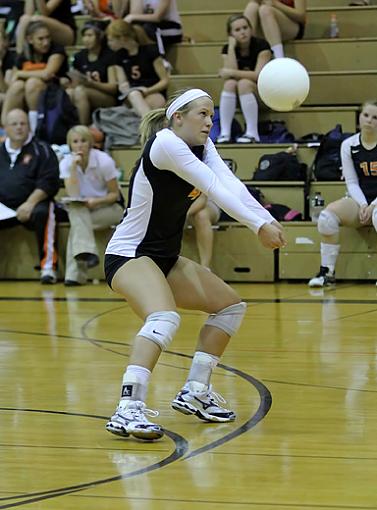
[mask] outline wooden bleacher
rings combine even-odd
[[[346,132],[355,132],[357,123],[357,107],[365,100],[377,95],[377,72],[374,55],[377,49],[377,6],[349,7],[348,0],[308,0],[308,20],[304,39],[286,44],[286,55],[298,59],[308,68],[311,78],[311,92],[303,106],[292,112],[278,113],[261,108],[261,119],[285,120],[289,130],[299,137],[310,132],[325,133],[340,122]],[[310,278],[317,271],[319,264],[319,236],[315,225],[310,222],[285,223],[289,245],[278,253],[273,253],[261,247],[256,238],[247,228],[231,222],[222,224],[215,231],[213,270],[228,281],[273,281],[278,278]],[[174,68],[170,91],[189,86],[201,86],[213,94],[217,104],[222,85],[216,73],[221,64],[221,49],[226,40],[225,23],[229,15],[244,10],[246,0],[207,0],[204,5],[201,0],[178,0],[178,6],[182,14],[185,36],[190,40],[171,49],[169,56]],[[364,228],[359,230],[342,229],[342,248],[337,269],[337,278],[348,278],[376,279],[376,238],[374,228]],[[38,278],[39,274],[32,268],[37,262],[36,245],[33,234],[21,227],[0,233],[4,253],[0,260],[0,278]],[[261,155],[285,150],[287,145],[229,145],[218,146],[221,156],[236,160],[238,167],[237,176],[249,181]],[[303,212],[305,207],[304,183],[265,183],[252,183],[260,188],[268,200],[288,205]],[[141,147],[113,147],[112,154],[123,174],[123,190],[126,195],[130,173]],[[320,190],[327,204],[345,194],[345,183],[328,183],[312,182],[311,193]],[[197,259],[193,229],[185,231],[183,253]],[[60,278],[64,273],[64,262],[67,225],[60,225],[59,230],[60,260]],[[305,145],[299,145],[298,158],[310,166],[317,150]],[[341,36],[337,39],[328,39],[330,17],[332,13],[336,14]],[[104,248],[111,230],[97,234],[100,250]],[[102,277],[102,266],[91,271],[93,279]],[[89,18],[85,16],[77,16],[79,29]],[[76,48],[68,48],[70,54]]]

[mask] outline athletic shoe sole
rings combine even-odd
[[[218,416],[210,414],[204,412],[187,402],[184,402],[175,400],[170,404],[173,409],[186,415],[196,415],[200,419],[207,422],[225,422],[234,421],[236,417],[234,413],[231,413],[227,416]]]
[[[131,435],[137,439],[150,440],[155,440],[159,439],[163,437],[164,433],[163,429],[159,428],[154,429],[136,430],[128,432],[125,427],[117,423],[115,424],[111,421],[106,424],[107,431],[115,435],[123,437],[128,437]]]

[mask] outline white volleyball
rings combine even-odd
[[[309,93],[310,81],[308,73],[304,66],[295,59],[287,58],[277,58],[267,63],[262,69],[259,75],[257,85],[259,95],[263,102],[272,109],[278,111],[289,111],[295,109],[303,103]]]

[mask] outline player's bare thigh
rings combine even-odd
[[[178,261],[168,275],[167,280],[173,294],[177,307],[186,309],[199,310],[208,313],[215,313],[231,305],[241,301],[236,292],[227,284],[213,273],[202,266],[191,260],[184,257],[179,257]]]
[[[336,214],[340,221],[340,224],[344,226],[358,228],[362,226],[359,219],[359,211],[360,207],[351,197],[345,197],[341,199],[331,203],[327,206],[327,210],[331,211]]]
[[[149,257],[142,257],[130,260],[121,266],[114,275],[111,285],[114,291],[125,297],[128,303],[136,314],[144,320],[150,314],[157,311],[176,311],[176,305],[173,294],[164,274],[155,263]]]

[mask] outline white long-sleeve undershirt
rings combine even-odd
[[[356,171],[354,165],[351,155],[351,146],[355,144],[360,145],[360,134],[356,134],[347,139],[342,142],[341,147],[341,155],[342,171],[346,184],[348,193],[351,198],[360,206],[367,205],[368,203],[366,198],[363,192],[360,187],[359,183],[359,179]]]
[[[171,130],[165,129],[157,133],[156,139],[151,146],[150,157],[152,162],[155,167],[162,170],[170,170],[205,194],[229,215],[252,230],[257,233],[264,224],[275,221],[268,211],[253,198],[243,184],[230,170],[220,157],[212,141],[209,138],[206,144],[203,162],[194,155],[187,144]]]

